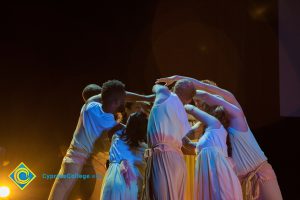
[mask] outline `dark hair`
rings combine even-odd
[[[201,100],[195,100],[201,103],[201,106],[202,110],[203,110],[208,113],[212,113],[217,106],[211,106],[209,105],[205,102]],[[201,82],[202,82],[209,85],[217,86],[217,84],[213,81],[209,80],[205,79],[207,80],[201,80]]]
[[[126,109],[132,110],[131,109],[134,104],[134,102],[125,102],[125,108],[122,114],[123,116],[123,121],[121,122],[126,123],[129,117],[129,116],[126,111]]]
[[[121,137],[129,146],[133,146],[135,147],[139,146],[139,142],[146,142],[147,134],[147,128],[148,120],[146,114],[145,114],[142,112],[136,112],[132,114],[131,114],[127,121],[126,128],[124,132]]]
[[[228,128],[229,124],[229,122],[225,112],[223,106],[217,106],[208,114],[210,114],[219,120],[224,127],[224,128]]]
[[[103,82],[101,96],[103,103],[112,102],[118,100],[120,97],[125,96],[126,92],[125,91],[125,84],[118,80],[110,80],[104,83]]]
[[[225,112],[223,106],[218,106],[214,108],[209,114],[213,116],[218,119],[225,129],[227,129],[229,125],[229,122],[228,117],[227,117]],[[232,155],[232,147],[229,135],[227,134],[226,140],[228,156],[231,157]]]
[[[223,107],[221,106],[210,106],[204,102],[203,101],[202,106],[204,111],[210,114],[219,120],[224,127],[226,129],[227,129],[229,125],[229,121],[227,117]],[[228,156],[231,157],[232,155],[232,147],[229,135],[228,134],[226,140]],[[208,80],[202,80],[201,82],[211,85],[217,86],[217,85],[214,81]]]
[[[131,109],[134,104],[134,102],[126,102],[125,104],[125,108],[130,109]]]
[[[88,85],[83,89],[82,94],[83,100],[86,102],[90,97],[100,94],[102,89],[99,85],[95,84],[90,84]]]

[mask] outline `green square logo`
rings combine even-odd
[[[36,178],[36,176],[22,161],[12,172],[9,176],[10,179],[22,190],[29,185],[30,182]]]

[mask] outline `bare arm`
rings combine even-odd
[[[102,101],[101,96],[101,94],[100,94],[93,96],[89,98],[86,102],[88,103],[89,102],[101,102]]]
[[[153,105],[149,102],[143,101],[137,101],[137,104],[138,102],[141,106],[141,111],[148,116],[149,116],[152,106]]]
[[[168,85],[169,85],[176,81],[183,79],[187,79],[193,82],[194,86],[199,90],[203,90],[212,94],[216,94],[222,96],[225,100],[234,105],[238,107],[242,110],[241,106],[240,105],[233,94],[230,92],[226,90],[216,86],[204,83],[196,79],[188,77],[178,75],[174,75],[169,77],[157,79],[157,83],[165,82],[167,86]]]
[[[196,94],[194,98],[197,99],[203,100],[206,103],[211,106],[223,106],[223,107],[228,114],[233,117],[238,117],[242,115],[242,112],[240,108],[236,106],[216,95],[211,94],[201,90],[197,90]]]
[[[194,142],[190,139],[195,137],[195,132],[197,132],[201,124],[200,122],[197,122],[186,135],[187,136],[183,137],[182,141],[183,147],[182,145],[183,150],[182,148],[184,154],[187,155],[194,155],[196,154],[195,150],[196,148],[197,142]]]
[[[184,149],[186,153],[185,154],[191,155],[195,155],[196,153],[196,147],[197,143],[192,141],[186,136],[182,139],[183,149]]]
[[[201,122],[198,122],[192,126],[190,131],[186,134],[187,137],[191,139],[191,138],[195,138],[195,133],[199,131],[201,127]]]
[[[155,96],[154,94],[150,95],[142,95],[135,93],[126,91],[126,94],[125,101],[129,102],[142,101],[153,102],[155,100]],[[90,98],[89,98],[87,102],[95,101],[97,102],[101,102],[102,98],[101,100],[101,94],[99,94],[94,96]]]
[[[107,134],[109,139],[111,140],[111,139],[115,132],[116,132],[125,128],[126,126],[124,124],[120,123],[116,124],[115,126],[108,130]]]
[[[248,128],[248,126],[244,116],[243,112],[240,108],[221,98],[216,95],[210,94],[204,91],[202,91],[198,90],[196,94],[195,98],[199,98],[205,101],[208,105],[213,106],[223,106],[224,109],[230,120],[230,126],[240,131],[246,131]]]
[[[220,128],[221,124],[216,118],[203,111],[192,105],[185,105],[185,109],[187,113],[192,115],[198,120],[202,122],[208,126],[206,127],[216,128]]]
[[[153,102],[155,100],[155,96],[154,94],[150,95],[142,95],[135,93],[131,92],[127,92],[126,90],[126,94],[125,101],[129,102],[142,101]]]

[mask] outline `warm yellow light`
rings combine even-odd
[[[10,189],[6,186],[0,186],[0,198],[7,197],[8,197],[10,193]]]

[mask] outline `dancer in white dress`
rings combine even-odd
[[[198,91],[196,96],[197,96],[210,106],[218,105],[223,106],[229,121],[229,127],[227,130],[229,134],[232,147],[232,158],[235,163],[237,172],[238,175],[242,184],[243,196],[244,200],[254,200],[258,199],[265,200],[282,200],[282,197],[275,173],[271,165],[268,163],[267,158],[261,149],[248,125],[247,121],[242,108],[232,93],[214,85],[207,84],[192,78],[180,76],[172,76],[170,77],[158,79],[157,82],[166,82],[166,86],[176,81],[183,79],[187,79],[193,82],[194,85],[197,89],[206,91],[207,92]],[[217,95],[221,96],[222,98],[218,97]]]
[[[94,144],[97,139],[104,136],[103,134],[113,128],[118,126],[113,114],[117,112],[120,108],[124,106],[124,100],[135,101],[144,101],[151,100],[153,96],[148,96],[140,95],[128,92],[125,91],[125,85],[119,81],[115,80],[111,80],[103,84],[101,94],[91,98],[83,105],[75,132],[69,148],[62,162],[59,174],[80,174],[83,166],[94,151]],[[56,178],[49,195],[49,200],[64,200],[69,198],[70,193],[74,186],[77,180],[75,179],[62,179]],[[103,159],[102,168],[102,176],[104,176],[106,159]],[[101,97],[103,104],[99,102]]]
[[[153,90],[156,94],[156,98],[149,117],[148,129],[147,134],[148,140],[148,144],[151,149],[148,150],[149,156],[147,159],[147,167],[145,177],[145,187],[143,199],[168,200],[180,200],[184,198],[186,175],[186,167],[181,150],[182,142],[182,138],[187,134],[190,129],[190,126],[188,122],[187,114],[184,109],[184,104],[190,103],[195,93],[194,85],[189,81],[183,80],[175,84],[174,91],[175,93],[169,91],[167,87],[159,85],[154,86]]]
[[[191,105],[186,105],[185,108],[187,112],[206,125],[206,128],[203,136],[199,140],[197,144],[190,142],[186,136],[183,140],[197,147],[197,157],[195,174],[194,195],[194,199],[199,200],[242,200],[242,192],[239,180],[233,169],[231,164],[228,158],[226,141],[227,133],[225,129],[219,120],[213,116]],[[216,116],[222,115],[223,111],[220,106],[213,111]]]
[[[105,175],[103,185],[101,191],[101,200],[109,200],[113,199],[120,200],[136,200],[141,198],[141,194],[144,175],[145,163],[143,158],[146,147],[146,140],[147,124],[148,120],[146,114],[140,112],[131,114],[129,118],[125,129],[118,131],[113,135],[111,148],[110,149],[110,162],[109,167]]]

